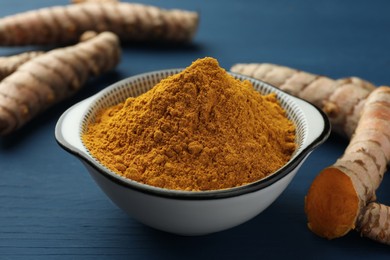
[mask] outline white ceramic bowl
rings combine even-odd
[[[96,113],[99,109],[116,104],[123,101],[130,96],[136,96],[148,90],[155,85],[162,79],[181,71],[181,69],[174,69],[147,73],[125,79],[108,87],[95,95],[76,104],[67,110],[60,118],[56,126],[55,132],[56,140],[64,149],[80,159],[96,182],[112,201],[132,217],[145,224],[160,230],[183,235],[201,235],[224,230],[238,225],[256,216],[265,209],[283,192],[313,149],[326,140],[330,132],[330,124],[323,112],[307,102],[287,94],[261,81],[237,74],[231,73],[235,78],[251,81],[255,88],[262,93],[276,92],[281,105],[286,110],[288,117],[296,124],[296,142],[299,146],[291,159],[285,166],[266,178],[247,185],[229,189],[197,192],[170,190],[155,187],[143,184],[121,177],[103,166],[91,156],[81,139],[81,135],[89,122],[94,119]]]

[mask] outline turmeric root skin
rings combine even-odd
[[[151,6],[131,3],[103,2],[99,1],[95,2],[88,2],[65,6],[58,6],[25,12],[5,17],[0,20],[0,45],[6,46],[27,45],[66,44],[77,42],[81,34],[86,31],[94,31],[98,32],[109,31],[113,32],[120,38],[121,42],[150,41],[185,42],[190,41],[193,37],[197,29],[198,23],[198,13],[176,9],[166,10]]]
[[[309,229],[319,236],[331,239],[343,236],[353,229],[360,231],[361,235],[386,244],[390,244],[390,207],[374,202],[376,198],[375,192],[381,182],[390,159],[390,91],[390,87],[376,87],[371,83],[359,78],[354,77],[336,80],[286,67],[264,63],[250,63],[233,65],[230,71],[253,77],[268,82],[293,95],[304,99],[320,107],[328,116],[331,122],[333,131],[351,138],[350,142],[343,155],[335,164],[325,169],[314,179],[305,199],[305,211],[307,215]]]
[[[362,230],[361,234],[377,240],[386,244],[386,237],[390,237],[390,218],[386,221],[382,220],[386,214],[378,212],[377,207],[364,208],[376,199],[375,193],[381,182],[390,158],[390,136],[387,132],[390,127],[390,87],[380,87],[371,92],[365,103],[359,123],[351,140],[342,157],[333,165],[323,170],[315,179],[310,187],[306,198],[305,209],[308,219],[309,228],[317,235],[331,239],[343,236],[356,226],[358,230]],[[378,219],[382,221],[371,222]]]
[[[29,51],[31,52],[26,52],[19,54],[6,57],[0,57],[0,81],[4,79],[6,77],[14,72],[20,66],[24,63],[44,53],[43,51]]]
[[[340,237],[346,234],[355,227],[356,220],[360,209],[359,200],[350,178],[337,168],[329,167],[322,171],[314,180],[305,200],[305,210],[308,220],[308,226],[310,230],[319,236],[329,239],[332,239]]]
[[[385,244],[390,245],[390,207],[379,203],[371,202],[364,208],[362,213],[359,218],[358,222],[357,229],[361,234],[363,236]]]
[[[357,77],[353,77],[336,80],[321,75],[317,75],[283,66],[265,63],[249,63],[247,64],[236,64],[229,69],[233,72],[250,76],[269,83],[293,95],[306,100],[314,104],[323,110],[327,115],[332,125],[332,130],[344,136],[351,137],[358,123],[366,97],[376,88],[373,84]]]
[[[119,61],[120,57],[120,46],[118,37],[114,34],[109,32],[104,32],[99,34],[95,37],[73,46],[55,49],[28,61],[22,65],[12,74],[4,79],[0,84],[0,135],[6,135],[21,127],[34,117],[54,104],[76,93],[84,84],[90,76],[97,76],[115,67]]]

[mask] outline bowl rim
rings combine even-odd
[[[331,131],[331,126],[328,118],[324,112],[310,102],[294,96],[266,82],[244,75],[232,72],[228,72],[229,74],[236,75],[244,79],[255,81],[267,86],[276,92],[283,93],[290,98],[306,103],[311,106],[319,113],[324,124],[322,131],[318,136],[295,156],[295,157],[282,167],[270,175],[264,178],[254,182],[240,186],[231,188],[215,190],[199,191],[194,191],[172,190],[153,186],[137,182],[121,176],[110,170],[91,158],[89,154],[75,147],[66,140],[61,132],[65,117],[73,108],[88,100],[94,101],[105,93],[123,84],[139,78],[142,78],[148,75],[173,71],[178,71],[183,70],[180,68],[172,69],[153,71],[140,74],[128,77],[110,85],[90,97],[83,100],[75,104],[66,110],[61,116],[57,122],[55,129],[55,138],[57,142],[62,148],[87,164],[108,180],[112,181],[121,186],[127,188],[151,195],[168,198],[184,200],[196,200],[219,199],[228,198],[251,193],[265,188],[271,185],[285,177],[294,171],[307,156],[317,147],[327,140]]]

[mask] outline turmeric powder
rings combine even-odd
[[[285,112],[279,104],[275,93],[263,95],[253,89],[251,82],[237,80],[220,67],[216,59],[208,57],[196,61],[182,72],[164,79],[147,92],[137,97],[130,97],[124,102],[98,112],[95,121],[89,124],[82,138],[85,145],[93,156],[109,169],[127,178],[150,185],[169,189],[193,191],[215,190],[241,186],[261,179],[273,173],[287,162],[296,148],[295,137],[295,126],[286,116]]]

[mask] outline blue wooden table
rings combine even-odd
[[[0,139],[0,259],[51,259],[56,258],[73,259],[92,258],[123,259],[279,259],[288,257],[296,259],[390,259],[390,247],[373,242],[360,236],[357,232],[352,232],[342,238],[330,241],[317,237],[307,229],[304,211],[304,197],[312,181],[321,169],[331,164],[343,153],[347,140],[334,135],[311,155],[288,188],[277,201],[261,214],[250,221],[235,228],[211,235],[196,237],[182,237],[154,230],[135,221],[111,203],[95,184],[79,161],[61,149],[54,139],[54,127],[59,116],[71,105],[95,93],[118,80],[143,72],[162,69],[187,66],[195,59],[210,56],[217,58],[221,66],[228,69],[235,63],[266,62],[284,65],[335,78],[358,76],[379,85],[390,83],[390,2],[386,0],[362,1],[312,1],[306,0],[286,1],[276,0],[204,1],[146,0],[141,2],[168,8],[176,7],[199,11],[201,16],[199,30],[192,45],[184,47],[129,45],[123,47],[123,59],[114,71],[89,81],[83,90],[75,96],[45,112],[17,133]],[[45,6],[69,4],[67,0],[48,0],[32,1],[16,0],[8,1],[2,0],[0,7],[0,17]],[[386,176],[378,192],[379,200],[390,205],[390,179]],[[0,55],[11,55],[31,48],[0,48]]]

